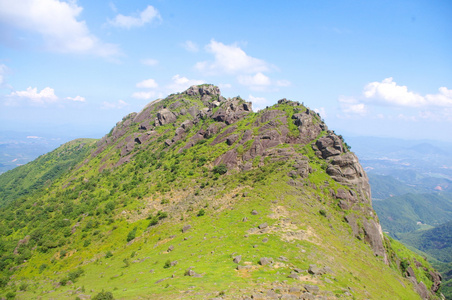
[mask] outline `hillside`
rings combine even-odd
[[[93,147],[96,140],[88,139],[79,139],[71,142],[67,143],[53,151],[46,154],[42,155],[33,161],[25,165],[17,167],[5,173],[0,176],[0,207],[7,204],[18,197],[27,195],[32,193],[39,189],[50,186],[51,182],[69,170],[81,161]]]
[[[44,189],[16,198],[0,210],[1,287],[4,297],[22,299],[85,299],[110,293],[117,299],[203,299],[219,297],[226,299],[252,298],[257,299],[388,299],[440,299],[440,277],[425,260],[390,238],[384,236],[372,205],[367,175],[343,139],[328,128],[316,113],[297,102],[281,99],[278,104],[256,113],[252,111],[251,104],[238,97],[225,99],[214,85],[201,85],[150,103],[140,112],[127,115],[71,169],[61,173]]]
[[[450,221],[428,230],[417,231],[408,233],[401,235],[401,240],[405,243],[414,247],[430,255],[443,262],[447,263],[452,262],[452,221]]]
[[[427,227],[430,228],[452,220],[452,195],[448,193],[413,194],[410,193],[388,198],[381,201],[374,201],[373,206],[380,217],[381,224],[384,230],[390,232],[391,235],[396,236],[400,233],[405,233],[410,232]]]

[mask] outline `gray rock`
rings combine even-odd
[[[312,294],[308,292],[309,293],[303,293],[300,297],[299,299],[304,300],[313,300],[317,298]]]
[[[164,125],[166,124],[175,122],[177,117],[176,116],[174,113],[169,110],[165,108],[165,109],[160,110],[157,114],[157,118],[159,126],[160,125]]]
[[[240,256],[242,255],[237,255],[239,256],[235,256],[233,259],[233,262],[238,264],[239,263],[240,263],[242,257]]]
[[[259,262],[261,266],[269,265],[273,264],[273,260],[272,258],[262,257]]]
[[[167,252],[170,252],[174,250],[174,246],[170,245],[172,246],[169,246],[169,249],[168,247]]]
[[[416,292],[420,295],[422,299],[429,299],[429,295],[428,290],[426,286],[423,282],[420,282],[416,287]]]
[[[432,285],[431,290],[434,294],[435,293],[439,290],[441,283],[442,278],[440,273],[431,271],[429,272],[431,279],[432,277]]]
[[[323,274],[323,270],[319,268],[314,264],[313,264],[309,266],[308,272],[313,275],[321,275]]]
[[[319,292],[319,287],[315,285],[304,285],[304,288],[310,293],[311,293],[315,294]]]
[[[268,227],[268,224],[267,223],[263,223],[259,225],[258,228],[260,229],[264,229]]]
[[[279,298],[282,300],[297,300],[300,298],[294,295],[288,294],[284,294]]]
[[[252,215],[256,215],[259,213],[255,210],[252,210],[251,213]]]
[[[182,228],[182,232],[184,233],[191,229],[191,225],[186,225]]]

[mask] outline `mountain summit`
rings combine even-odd
[[[215,85],[200,85],[149,103],[141,112],[129,114],[97,143],[89,143],[90,151],[64,173],[54,177],[42,188],[28,189],[26,195],[5,204],[1,211],[2,290],[8,295],[23,299],[114,297],[118,299],[363,299],[440,299],[440,276],[420,257],[383,235],[378,219],[372,208],[368,179],[356,156],[340,136],[329,130],[318,114],[298,102],[282,99],[277,104],[254,113],[251,103],[237,97],[225,99]],[[0,183],[14,180],[16,170],[0,175]],[[47,168],[43,163],[35,168]]]

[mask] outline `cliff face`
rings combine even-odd
[[[2,241],[12,252],[4,256],[6,265],[12,254],[18,264],[6,269],[17,270],[13,280],[17,286],[24,281],[51,283],[62,298],[68,292],[58,283],[70,277],[91,290],[114,290],[119,299],[135,299],[140,297],[171,298],[211,298],[219,295],[225,298],[295,299],[382,298],[390,294],[399,299],[416,299],[416,291],[424,297],[434,298],[438,291],[440,279],[421,258],[408,260],[402,250],[392,248],[392,242],[383,236],[377,217],[372,208],[370,186],[366,175],[358,160],[341,137],[329,129],[317,113],[297,102],[281,99],[277,104],[255,113],[250,103],[238,97],[225,99],[215,85],[201,85],[150,103],[141,112],[129,114],[98,142],[94,150],[78,165],[47,190],[18,204],[20,212],[2,211],[1,228],[15,227]],[[47,221],[33,217],[44,213]],[[83,271],[85,275],[80,278],[73,276]]]

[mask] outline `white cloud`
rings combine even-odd
[[[383,104],[393,105],[398,106],[417,107],[422,106],[426,104],[425,98],[422,96],[413,92],[409,91],[407,87],[398,85],[394,82],[392,77],[390,77],[385,79],[381,82],[372,82],[366,85],[364,88],[363,94],[365,98],[372,99],[378,101]]]
[[[148,88],[150,89],[159,87],[158,86],[154,79],[146,79],[148,80],[144,80],[136,84],[136,87],[141,88]]]
[[[158,60],[154,59],[144,59],[140,61],[142,62],[141,63],[145,65],[152,66],[154,66],[158,64]]]
[[[170,93],[182,92],[188,88],[193,85],[199,85],[205,83],[205,81],[203,80],[197,80],[189,79],[185,77],[182,77],[178,74],[172,77],[172,81],[171,83],[167,85],[167,90],[168,89]]]
[[[227,74],[250,73],[254,73],[267,71],[270,69],[268,64],[263,60],[252,57],[248,55],[240,48],[236,44],[226,45],[220,42],[212,40],[206,47],[206,50],[214,55],[214,61],[208,61],[198,62],[195,66],[195,68],[204,73],[209,75],[227,73]]]
[[[190,52],[198,52],[199,50],[199,48],[197,44],[189,40],[188,40],[181,45],[185,48],[183,49],[185,49]]]
[[[452,90],[445,87],[440,87],[439,89],[439,93],[437,94],[429,94],[424,97],[429,104],[443,107],[452,107]]]
[[[11,93],[11,94],[6,96],[8,100],[6,105],[18,105],[17,101],[25,100],[30,102],[33,105],[43,105],[51,103],[54,103],[58,101],[58,97],[54,94],[54,89],[47,87],[38,92],[37,88],[28,87],[25,91],[16,91]]]
[[[136,92],[132,94],[132,97],[138,99],[148,99],[156,97],[157,93],[154,91],[150,91],[148,92]]]
[[[43,137],[35,136],[28,136],[25,138],[30,139],[40,139]]]
[[[108,20],[108,24],[112,26],[117,27],[129,29],[133,27],[140,27],[155,20],[161,20],[161,17],[158,11],[153,6],[149,5],[141,12],[137,13],[132,16],[127,16],[120,14],[116,15],[116,17],[112,20]]]
[[[129,105],[129,104],[122,100],[118,100],[117,102],[110,102],[104,101],[102,104],[101,108],[104,109],[121,109]]]
[[[367,114],[370,107],[373,106],[375,111],[377,106],[392,107],[392,110],[386,109],[384,113],[378,112],[372,116],[379,119],[387,118],[391,118],[408,121],[417,121],[423,119],[434,119],[433,116],[438,119],[445,120],[452,120],[452,90],[445,87],[440,87],[437,94],[422,95],[409,90],[407,86],[402,86],[397,84],[391,76],[379,82],[372,82],[364,86],[361,97],[354,98],[350,97],[341,97],[338,99],[341,110],[345,113],[351,115],[359,115],[363,116]],[[394,114],[394,108],[403,108],[403,113]]]
[[[377,104],[382,104],[394,106],[419,108],[422,107],[452,107],[452,90],[445,87],[440,87],[437,94],[428,94],[424,96],[408,90],[408,86],[401,86],[394,82],[392,77],[388,77],[381,82],[371,82],[364,87],[363,94],[364,98],[370,103],[373,101]]]
[[[358,100],[354,98],[341,96],[339,99],[340,107],[343,112],[347,114],[363,116],[367,114],[367,108],[364,103],[359,103],[359,101]]]
[[[14,28],[38,33],[42,36],[49,50],[57,52],[92,54],[104,57],[111,57],[120,54],[118,46],[101,42],[97,37],[91,34],[85,22],[76,20],[84,8],[77,5],[76,1],[62,2],[58,0],[22,0],[18,1],[0,0],[0,22]]]
[[[253,76],[243,75],[238,76],[238,82],[243,85],[248,86],[267,86],[271,84],[271,79],[262,73],[260,72]]]
[[[77,97],[68,97],[65,99],[70,100],[76,102],[86,102],[86,101],[85,97],[79,96],[75,96]]]

